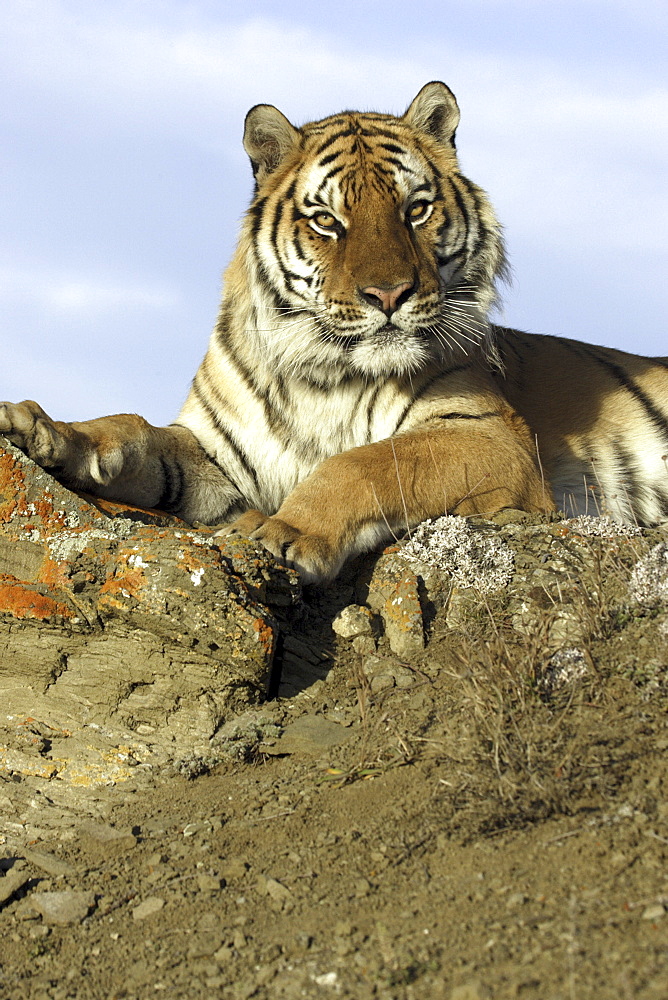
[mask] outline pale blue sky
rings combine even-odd
[[[3,359],[0,398],[37,398],[55,418],[81,419],[109,412],[137,411],[155,422],[167,422],[178,412],[215,320],[222,271],[231,254],[252,183],[241,141],[243,116],[257,102],[274,103],[297,124],[347,107],[402,112],[425,81],[442,78],[456,94],[463,112],[458,144],[464,172],[488,190],[506,230],[515,282],[505,293],[504,321],[519,328],[580,338],[646,354],[668,354],[665,325],[668,277],[668,89],[665,72],[668,43],[668,4],[663,0],[476,0],[402,3],[341,0],[334,4],[228,0],[1,0],[0,9],[0,344]]]

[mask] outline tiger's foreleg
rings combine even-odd
[[[258,540],[275,555],[300,571],[305,582],[317,582],[333,578],[348,557],[370,548],[383,539],[429,518],[446,513],[462,514],[491,513],[508,507],[543,513],[555,508],[550,489],[542,480],[538,464],[530,449],[528,432],[520,439],[509,422],[500,417],[492,431],[430,427],[348,451],[327,459],[287,497],[275,515],[269,518],[254,510],[248,511],[220,533],[242,533]]]
[[[143,507],[155,507],[172,512],[188,521],[220,522],[239,506],[240,495],[236,488],[218,467],[208,458],[192,433],[182,426],[155,427],[138,415],[122,414],[81,422],[68,423],[52,420],[36,402],[28,401],[18,404],[0,403],[0,432],[38,464],[68,485],[104,498]]]

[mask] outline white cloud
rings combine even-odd
[[[6,305],[27,301],[59,313],[91,314],[96,316],[116,310],[147,310],[162,311],[173,310],[179,303],[179,297],[174,291],[158,285],[142,285],[131,281],[119,283],[106,279],[78,274],[54,272],[46,269],[31,268],[0,267],[0,301]]]
[[[0,195],[15,212],[17,235],[4,260],[26,260],[26,266],[0,269],[0,296],[8,335],[33,341],[24,358],[39,357],[47,387],[49,370],[63,371],[50,385],[64,384],[66,401],[76,415],[70,382],[85,399],[87,413],[97,401],[80,354],[84,349],[127,394],[103,409],[143,407],[149,393],[178,400],[186,349],[195,357],[204,350],[209,319],[197,317],[203,286],[193,277],[214,240],[205,247],[194,234],[207,212],[195,203],[204,188],[200,171],[219,172],[221,182],[207,183],[206,198],[221,197],[216,217],[230,233],[246,204],[250,176],[240,140],[244,112],[253,104],[264,100],[278,105],[296,124],[349,106],[401,112],[426,80],[442,77],[456,92],[463,112],[459,143],[464,171],[487,188],[524,261],[517,285],[532,288],[531,309],[542,329],[569,333],[554,321],[563,301],[577,311],[577,283],[596,285],[596,269],[630,301],[643,293],[655,327],[665,293],[660,282],[623,288],[629,271],[619,262],[630,257],[637,270],[660,274],[668,227],[665,174],[668,157],[668,90],[643,73],[642,57],[587,59],[583,52],[526,46],[480,46],[474,33],[457,34],[446,16],[414,20],[394,49],[374,40],[374,32],[336,35],[289,22],[283,7],[276,7],[278,20],[254,17],[251,4],[175,0],[0,0],[0,78],[4,117],[26,144],[6,142],[4,158],[19,180]],[[582,8],[628,12],[636,23],[661,25],[654,3],[596,0],[470,0],[482,19],[489,8],[534,12]],[[185,199],[174,205],[183,184],[197,222],[180,234],[177,221],[160,228],[160,208],[146,214],[140,183],[157,175],[167,177],[164,219],[185,218]],[[90,234],[93,215],[106,223],[102,266],[80,270],[77,240]],[[164,374],[148,387],[129,384],[126,344],[132,344],[132,371],[155,371],[157,343],[166,368],[179,357],[173,385]],[[143,226],[141,250],[134,258],[147,278],[133,276],[126,249],[136,226]],[[112,150],[128,156],[111,156],[108,180],[114,198],[104,199],[105,156]],[[605,329],[591,335],[602,341],[624,305],[621,293]],[[71,184],[52,183],[55,165],[74,174]],[[630,303],[628,328],[639,329],[643,322]],[[78,344],[77,360],[63,359],[63,345]],[[100,351],[110,340],[120,351],[118,361]],[[94,198],[88,186],[91,166],[99,174]],[[178,275],[179,288],[169,287],[164,274]],[[603,313],[610,303],[609,288],[600,295]],[[25,361],[12,353],[15,377]],[[35,242],[37,263],[30,263],[29,240]],[[47,258],[60,263],[60,269],[40,266]],[[74,216],[71,228],[61,194]],[[554,261],[564,261],[564,272],[555,273]],[[423,3],[436,15],[442,5]],[[50,217],[49,197],[58,207]]]

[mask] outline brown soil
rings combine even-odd
[[[567,683],[550,684],[540,626],[520,638],[493,599],[481,597],[464,630],[452,626],[443,608],[435,615],[426,651],[399,658],[382,639],[372,663],[346,639],[337,638],[333,660],[308,668],[286,665],[278,698],[246,713],[216,759],[175,761],[98,792],[95,821],[66,818],[23,850],[2,848],[4,879],[24,873],[25,881],[0,909],[0,996],[5,1000],[197,998],[392,998],[398,1000],[587,1000],[663,1000],[668,994],[668,727],[665,682],[668,648],[665,610],[599,608],[586,644],[585,674]],[[49,891],[88,892],[88,915],[60,926],[40,916],[35,897]],[[329,590],[306,595],[304,622],[326,621],[353,599],[351,575]],[[595,589],[589,580],[581,592],[590,613]],[[12,802],[7,778],[0,780],[0,802]]]

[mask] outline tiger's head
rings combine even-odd
[[[403,116],[348,111],[296,128],[272,105],[256,105],[247,115],[243,143],[252,163],[257,186],[240,243],[265,305],[289,320],[296,332],[289,350],[285,339],[276,357],[315,369],[324,366],[367,377],[407,374],[454,351],[467,351],[487,338],[487,313],[495,298],[495,279],[504,272],[505,260],[500,228],[484,192],[460,174],[454,142],[460,113],[454,95],[442,82],[432,82],[423,87]]]

